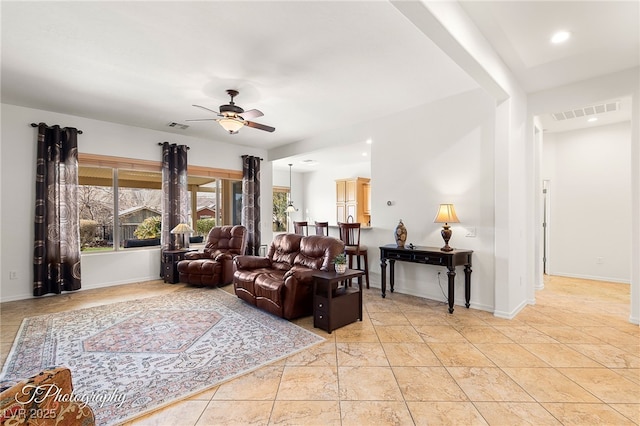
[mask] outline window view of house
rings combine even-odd
[[[286,232],[288,220],[287,219],[286,209],[289,196],[290,189],[283,187],[273,187],[273,206],[272,229],[275,232]]]
[[[144,170],[131,170],[126,168],[85,165],[80,164],[79,171],[79,195],[81,230],[81,243],[83,252],[106,251],[160,245],[162,197],[162,175],[160,171]],[[188,176],[189,203],[188,208],[189,223],[194,231],[191,237],[193,242],[202,242],[210,229],[218,224],[223,225],[233,225],[241,223],[242,195],[242,181],[237,179],[226,179],[204,176]]]

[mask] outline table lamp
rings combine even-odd
[[[189,235],[194,232],[187,223],[180,223],[170,231],[172,235],[173,234],[177,235],[176,242],[176,249],[189,249]]]
[[[451,237],[452,233],[450,228],[449,223],[459,223],[459,220],[456,215],[455,209],[453,204],[440,204],[438,211],[434,220],[434,223],[444,223],[443,228],[441,232],[442,237],[444,240],[445,244],[440,250],[447,252],[453,250],[448,243]]]

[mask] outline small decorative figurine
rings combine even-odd
[[[397,247],[402,248],[404,247],[406,239],[407,239],[407,231],[401,219],[400,219],[399,223],[395,229],[394,236],[396,241]]]

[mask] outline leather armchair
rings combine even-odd
[[[203,252],[191,252],[186,254],[184,259],[177,264],[180,282],[204,286],[215,286],[232,283],[234,270],[233,258],[244,253],[247,240],[247,230],[243,225],[213,227],[207,237],[206,244]]]

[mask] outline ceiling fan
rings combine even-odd
[[[239,93],[237,90],[229,89],[225,91],[231,97],[229,104],[219,106],[220,112],[198,105],[193,106],[213,113],[219,118],[197,119],[191,119],[185,121],[208,121],[215,120],[230,134],[237,134],[240,129],[244,126],[250,127],[269,132],[275,131],[274,127],[250,121],[248,120],[265,115],[257,109],[245,110],[234,103],[234,99]]]

